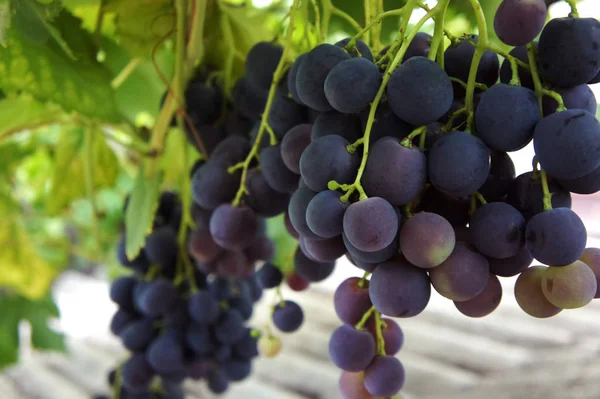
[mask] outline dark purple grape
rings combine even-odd
[[[294,258],[294,270],[296,274],[310,282],[319,282],[324,280],[331,275],[335,266],[335,259],[332,261],[326,261],[321,263],[311,259],[298,248],[295,253]]]
[[[221,311],[219,303],[208,291],[200,291],[190,296],[188,304],[188,312],[190,317],[195,321],[199,323],[208,325],[214,323],[218,318]]]
[[[269,90],[272,81],[274,73],[283,54],[283,48],[276,44],[263,41],[257,43],[251,48],[246,57],[245,64],[245,73],[250,84],[261,90]]]
[[[329,353],[332,360],[335,365],[343,370],[347,371],[356,372],[365,370],[374,359],[376,352],[376,344],[375,340],[369,332],[356,330],[353,326],[343,325],[334,330],[329,343]]]
[[[264,148],[260,153],[260,166],[262,174],[270,187],[279,192],[286,194],[290,194],[294,192],[298,186],[298,175],[287,168],[283,160],[280,145]]]
[[[597,102],[594,93],[587,84],[584,84],[569,88],[553,88],[562,98],[564,105],[567,109],[581,109],[589,112],[590,114],[595,115],[597,111]],[[543,101],[543,106],[544,116],[546,116],[557,111],[558,104],[551,96],[544,96]]]
[[[472,215],[469,227],[471,234],[471,241],[478,251],[487,256],[499,259],[509,258],[517,255],[524,245],[524,238],[526,221],[518,210],[510,205],[503,202],[492,202],[482,206]]]
[[[477,43],[479,38],[475,35],[468,35],[468,37],[459,39],[457,44],[452,44],[446,49],[444,57],[444,67],[449,76],[457,78],[464,82],[468,81],[472,61],[475,51],[475,47],[470,41]],[[486,50],[478,66],[476,77],[476,82],[485,84],[487,86],[492,86],[498,78],[499,60],[497,56],[493,51]]]
[[[527,248],[523,247],[515,256],[503,259],[496,259],[488,257],[490,272],[498,276],[505,277],[510,277],[515,276],[523,271],[530,266],[533,260],[533,257]]]
[[[194,202],[203,208],[210,210],[215,209],[221,204],[232,200],[239,186],[240,178],[241,175],[239,171],[229,174],[227,170],[226,164],[216,161],[209,161],[198,169],[194,174],[192,178],[192,195]]]
[[[498,278],[494,275],[490,274],[486,285],[483,291],[475,297],[466,301],[454,301],[454,304],[461,313],[469,317],[478,318],[486,316],[493,312],[500,304],[502,297],[502,287]]]
[[[197,261],[205,263],[209,263],[216,259],[219,254],[224,250],[216,244],[208,230],[193,230],[188,237],[188,253]]]
[[[258,216],[267,217],[272,217],[277,215],[286,210],[289,203],[290,198],[289,194],[279,192],[275,190],[269,185],[264,176],[258,169],[250,169],[247,173],[246,182],[246,186],[248,193],[245,199],[247,204]]]
[[[372,304],[369,295],[369,281],[365,279],[360,287],[361,278],[352,277],[345,280],[339,285],[334,294],[334,308],[337,315],[343,323],[351,325],[356,325],[362,318],[365,313],[371,308]]]
[[[405,258],[412,264],[419,267],[428,269],[437,266],[446,260],[454,250],[456,239],[453,227],[446,219],[434,213],[424,212],[416,214],[405,222],[400,232],[400,249]]]
[[[310,124],[299,124],[290,129],[283,138],[280,148],[283,162],[288,169],[296,174],[300,174],[300,158],[305,148],[311,143],[312,125]]]
[[[541,180],[538,174],[537,178],[532,172],[527,172],[517,177],[510,185],[507,195],[507,202],[521,212],[526,221],[530,220],[535,215],[543,212],[543,194]],[[553,208],[571,207],[571,195],[553,179],[548,176],[548,185]]]
[[[527,44],[537,37],[542,30],[546,21],[547,11],[547,7],[543,0],[503,0],[500,4],[496,12],[494,20],[494,28],[496,33],[502,42],[511,46],[522,46]]]
[[[120,308],[130,310],[134,310],[133,295],[133,291],[137,281],[134,277],[128,276],[124,276],[115,280],[111,283],[109,296],[111,300],[117,304]]]
[[[143,354],[133,354],[123,365],[121,369],[121,375],[122,383],[124,388],[133,392],[139,391],[147,389],[154,375],[152,368]]]
[[[124,347],[133,352],[140,352],[145,350],[152,341],[154,339],[156,331],[153,326],[154,320],[150,319],[139,319],[141,320],[134,321],[130,323],[123,329],[119,335],[122,341]]]
[[[266,262],[258,271],[256,275],[263,288],[274,288],[280,285],[283,279],[283,275],[279,269],[279,268],[274,265],[270,262]]]
[[[389,202],[379,197],[372,197],[365,200],[354,203],[348,207],[344,216],[343,226],[345,235],[353,246],[362,251],[372,252],[381,250],[389,246],[396,236],[399,226],[399,221],[396,212]]]
[[[221,204],[214,212],[211,218],[210,225],[210,232],[215,242],[223,248],[230,250],[241,250],[248,247],[253,243],[257,236],[258,230],[258,222],[256,214],[249,208],[245,206],[239,207],[235,207],[230,204]]]
[[[393,396],[401,390],[405,382],[405,371],[401,362],[396,358],[392,356],[377,356],[365,371],[364,385],[368,392],[375,396],[384,396],[386,397]]]
[[[363,58],[352,58],[341,62],[331,69],[325,80],[324,85],[325,95],[329,103],[337,111],[348,114],[357,113],[368,107],[375,97],[379,89],[382,79],[379,69],[373,62]]]
[[[151,367],[158,373],[163,374],[163,373],[168,374],[184,369],[184,349],[176,334],[167,332],[155,339],[150,345],[146,353],[146,357]]]
[[[245,332],[244,320],[240,312],[234,309],[230,309],[222,315],[214,328],[215,337],[221,344],[234,344],[243,339]]]
[[[320,138],[329,135],[337,135],[343,137],[350,143],[354,143],[362,134],[360,117],[358,115],[350,114],[345,114],[335,111],[319,113],[313,124],[311,135],[312,142]]]
[[[148,283],[141,293],[138,299],[136,299],[136,303],[138,310],[146,316],[153,317],[166,314],[174,304],[178,295],[177,290],[170,280],[164,279],[157,279]]]
[[[272,319],[274,324],[280,331],[290,333],[298,330],[304,321],[304,314],[301,307],[297,303],[287,300],[276,305],[272,314]]]
[[[350,204],[348,202],[344,203],[340,201],[342,194],[336,191],[327,190],[319,193],[310,201],[306,210],[306,222],[311,231],[317,235],[324,238],[332,238],[340,235],[343,231],[343,223],[344,213]]]
[[[354,49],[348,51],[349,55],[353,58],[361,57],[369,61],[373,62],[373,57],[372,53],[370,49],[366,43],[359,39],[356,42]],[[335,43],[336,46],[344,48],[349,42],[352,38],[345,38]]]
[[[316,196],[316,192],[307,187],[300,187],[291,197],[288,209],[289,220],[290,220],[292,226],[298,233],[307,238],[317,239],[321,238],[314,233],[309,227],[307,223],[307,218],[306,218],[308,206],[312,199]]]
[[[402,64],[413,57],[428,57],[432,40],[432,36],[427,33],[423,32],[418,32],[415,36],[410,43],[402,60]]]

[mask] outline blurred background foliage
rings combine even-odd
[[[117,264],[114,253],[115,243],[123,227],[123,200],[136,184],[144,186],[144,175],[138,174],[150,137],[150,131],[158,117],[160,100],[173,74],[175,9],[173,0],[0,0],[0,248],[0,367],[17,361],[19,341],[18,326],[27,321],[32,329],[31,339],[34,347],[47,350],[65,350],[61,335],[48,327],[48,321],[59,314],[50,296],[51,283],[67,266],[91,273],[97,265],[108,266],[108,275],[113,277],[124,272]],[[235,54],[230,82],[243,73],[243,60],[249,48],[258,41],[276,39],[282,30],[281,21],[290,2],[281,0],[202,0],[207,2],[203,39],[204,57],[202,62],[222,69],[231,48],[225,37],[224,26],[231,29]],[[158,161],[163,172],[152,188],[178,190],[182,175],[186,177],[190,166],[182,161],[181,151],[185,136],[175,129],[167,137],[165,149]],[[474,17],[468,0],[453,0],[447,16],[447,28],[456,35],[476,31]],[[278,245],[278,261],[289,265],[289,253],[294,246],[283,228],[281,217],[271,223],[270,230]],[[363,2],[356,0],[336,0],[332,3],[363,25]],[[327,41],[333,41],[354,33],[353,26],[333,15]],[[389,44],[396,35],[399,19],[389,17],[382,26],[382,41]],[[501,0],[481,0],[484,11],[489,21]],[[301,21],[298,37],[308,34],[312,43],[317,42],[309,21]],[[127,225],[138,224],[143,237],[149,226],[141,216]],[[402,0],[385,0],[385,9],[390,10],[404,5]],[[427,1],[431,8],[436,1]]]

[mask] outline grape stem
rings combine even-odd
[[[421,126],[412,131],[409,135],[402,140],[400,144],[405,147],[411,149],[412,149],[413,145],[412,140],[417,137],[419,136],[421,137],[426,136],[425,134],[427,130],[427,126]]]
[[[311,0],[311,1],[315,15],[315,23],[316,27],[318,27],[316,34],[317,34],[317,41],[320,43],[324,41],[325,37],[322,36],[321,26],[321,21],[319,8],[316,0]]]
[[[443,7],[439,14],[435,19],[434,35],[430,45],[429,54],[428,58],[434,62],[437,56],[439,63],[443,64],[443,49],[444,27],[447,9],[449,4],[448,1]],[[441,53],[438,53],[440,49],[441,47]]]
[[[274,99],[278,84],[282,78],[287,59],[292,45],[292,37],[296,21],[295,16],[298,9],[300,9],[300,0],[295,0],[290,8],[290,23],[286,33],[283,52],[274,74],[269,91],[266,104],[261,119],[260,126],[253,145],[247,157],[242,163],[242,170],[239,188],[232,203],[233,206],[239,206],[243,195],[247,193],[246,180],[248,169],[253,159],[258,156],[259,147],[265,130],[270,134],[270,144],[274,145],[278,142],[273,131],[268,125],[268,117]],[[241,167],[237,164],[229,168],[227,172],[232,173]]]
[[[340,184],[334,181],[328,182],[328,188],[331,190],[341,189],[346,192],[339,200],[345,204],[355,190],[359,192],[359,200],[364,200],[368,198],[361,184],[361,179],[365,169],[369,153],[370,137],[375,118],[376,110],[382,98],[389,80],[393,72],[399,65],[407,50],[409,45],[425,22],[436,15],[439,12],[448,4],[450,0],[441,0],[435,8],[422,17],[409,34],[404,39],[400,48],[392,61],[387,67],[380,87],[371,105],[365,131],[363,137],[353,144],[348,147],[348,151],[352,152],[358,144],[363,144],[363,154],[359,168],[355,180],[352,184]],[[418,4],[418,0],[409,0],[405,6],[402,23],[399,31],[404,35],[407,29],[409,20],[414,8]]]
[[[358,287],[363,288],[364,288],[365,284],[365,283],[367,280],[367,278],[372,274],[369,272],[365,272],[359,282],[357,283]]]
[[[101,239],[99,220],[100,214],[95,196],[95,191],[94,152],[94,142],[95,132],[92,126],[86,126],[84,134],[84,146],[86,154],[84,164],[85,187],[86,193],[92,209],[92,221],[94,234],[96,241],[96,248],[100,247]]]
[[[356,324],[355,328],[358,330],[362,330],[369,319],[373,314],[378,312],[377,311],[376,309],[373,305],[371,308],[364,313],[360,321]]]
[[[357,40],[364,36],[367,33],[377,24],[380,24],[383,19],[390,16],[399,16],[403,14],[403,6],[401,8],[384,12],[379,14],[361,29],[351,39],[345,46],[346,50],[350,50],[354,49]]]
[[[365,25],[373,27],[375,18],[374,20],[372,13],[371,4],[372,4],[371,0],[363,0],[363,4],[365,17]],[[368,46],[372,46],[370,29],[364,32],[364,37],[365,41]]]
[[[442,127],[442,132],[447,132],[451,131],[454,125],[454,123],[458,117],[466,113],[467,113],[467,108],[463,107],[454,112],[447,123]]]
[[[552,206],[551,197],[552,195],[549,190],[548,181],[546,171],[542,168],[539,173],[540,173],[540,178],[542,186],[543,196],[543,205],[544,211],[547,211],[552,210]]]
[[[112,392],[111,399],[120,399],[120,395],[123,382],[122,379],[122,365],[121,365],[115,369],[115,381]]]
[[[454,77],[450,77],[450,80],[458,84],[464,88],[467,89],[467,83],[459,79]],[[487,91],[489,89],[488,88],[485,84],[476,82],[475,81],[474,86],[478,89],[479,89],[483,91]]]
[[[577,8],[577,4],[576,6],[577,1],[575,0],[563,0],[570,6],[571,10],[569,16],[573,18],[579,18],[579,14]]]
[[[382,331],[383,323],[381,319],[381,314],[378,310],[374,312],[376,332],[377,342],[377,349],[378,355],[383,356],[387,355],[386,354],[385,349],[385,342]]]
[[[538,98],[538,103],[540,108],[540,112],[542,117],[544,116],[543,111],[543,104],[542,102],[544,94],[551,97],[558,103],[557,112],[566,110],[562,97],[559,93],[543,88],[541,80],[537,66],[537,58],[536,49],[533,43],[527,45],[528,51],[528,57],[536,95]]]

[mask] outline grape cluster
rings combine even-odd
[[[177,238],[181,217],[181,202],[174,193],[166,192],[161,195],[151,232],[147,237],[144,246],[135,259],[128,259],[125,254],[125,233],[119,244],[117,254],[121,264],[133,270],[134,274],[117,278],[110,287],[110,298],[120,307],[111,322],[111,331],[119,337],[124,346],[132,355],[109,375],[109,382],[122,398],[157,398],[172,399],[185,397],[180,384],[187,378],[206,380],[211,391],[222,394],[231,383],[245,379],[251,372],[253,358],[258,355],[257,334],[245,325],[253,312],[254,303],[261,298],[263,289],[244,257],[243,272],[239,271],[242,266],[236,264],[235,252],[217,247],[218,251],[211,250],[217,260],[216,271],[208,273],[205,264],[197,260],[201,256],[207,257],[209,245],[215,245],[207,231],[207,214],[194,208],[196,229],[188,233],[190,251],[181,252]],[[187,256],[198,265],[186,278],[181,278],[181,256]],[[273,253],[270,241],[267,250],[256,246],[248,249],[253,255],[253,261]]]

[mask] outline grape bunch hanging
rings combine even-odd
[[[497,308],[503,295],[499,278],[518,276],[513,295],[524,312],[538,318],[552,317],[565,309],[581,308],[599,296],[600,249],[586,248],[587,234],[583,221],[571,209],[571,193],[592,194],[600,191],[600,124],[594,115],[598,106],[589,85],[600,82],[600,21],[579,16],[573,0],[571,15],[545,23],[548,9],[544,0],[504,0],[496,11],[493,28],[502,42],[515,48],[506,53],[491,42],[478,0],[471,0],[480,33],[456,36],[444,29],[444,16],[450,0],[441,0],[433,9],[411,0],[401,9],[380,13],[355,35],[333,44],[321,43],[296,57],[291,47],[296,13],[302,1],[294,0],[285,37],[256,44],[245,57],[245,73],[228,93],[203,65],[186,89],[187,138],[205,157],[191,170],[194,230],[185,232],[187,248],[177,246],[181,207],[175,195],[163,194],[153,228],[139,257],[129,261],[124,255],[124,243],[119,248],[121,263],[134,269],[136,276],[118,279],[111,288],[111,297],[120,307],[111,327],[133,354],[113,373],[111,381],[121,391],[121,398],[184,397],[180,384],[185,378],[206,379],[211,391],[222,394],[230,383],[245,379],[251,372],[251,360],[260,353],[270,358],[280,351],[280,342],[270,329],[256,331],[245,325],[264,289],[275,289],[277,301],[272,308],[272,323],[279,332],[292,333],[302,326],[304,315],[300,305],[281,296],[282,283],[299,292],[331,275],[337,259],[346,256],[363,276],[346,279],[334,293],[334,308],[343,325],[333,332],[329,346],[330,359],[341,369],[340,392],[345,399],[395,397],[405,384],[405,370],[396,356],[405,341],[399,324],[388,317],[410,318],[426,310],[433,288],[467,317],[485,317]],[[283,214],[287,231],[299,243],[286,264],[274,264],[274,244],[267,238],[264,219]],[[364,37],[387,16],[401,16],[401,25],[396,39],[387,48]],[[533,171],[517,176],[510,154],[534,142]],[[410,30],[407,23],[416,8],[425,8],[425,16]],[[436,21],[434,35],[419,31],[428,19]],[[182,279],[177,267],[194,265]]]

